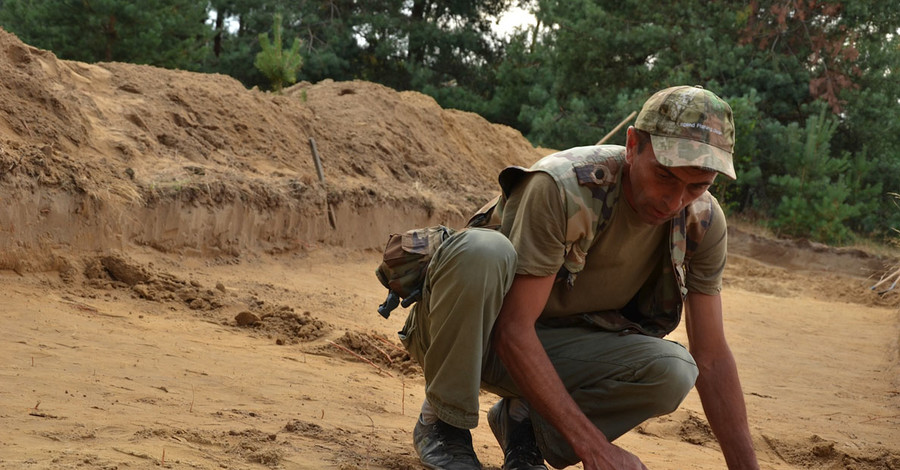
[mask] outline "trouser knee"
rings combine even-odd
[[[658,358],[647,364],[647,376],[657,378],[651,381],[654,385],[654,396],[653,405],[655,409],[654,415],[659,416],[674,412],[680,405],[693,387],[699,374],[696,364],[690,354],[679,345],[673,344],[672,353]]]
[[[429,268],[433,274],[440,268],[450,264],[456,275],[481,277],[490,273],[494,268],[501,273],[506,274],[515,269],[517,256],[514,248],[506,236],[495,230],[475,228],[463,231],[455,235],[443,245]]]

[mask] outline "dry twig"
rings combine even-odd
[[[372,347],[376,350],[383,355],[388,362],[389,366],[393,364],[393,361],[389,355],[383,350],[376,345],[368,338],[364,336],[361,337]]]
[[[405,350],[401,348],[394,343],[386,339],[379,336],[372,336],[376,339],[386,345],[390,347],[395,351],[402,353],[406,351]]]
[[[881,419],[887,419],[900,418],[900,414],[896,414],[898,415],[880,416],[872,417],[868,419],[862,421],[859,423],[864,423]]]
[[[896,277],[891,285],[886,289],[878,292],[880,296],[894,289],[900,280],[900,267],[898,269],[889,274],[884,276],[875,284],[869,289],[874,290],[886,282]]]
[[[384,373],[390,377],[394,377],[390,373],[380,367],[368,359],[351,350],[332,341],[328,339],[328,342],[337,348],[346,352],[365,362],[369,364],[380,372]]]

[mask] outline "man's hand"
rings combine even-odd
[[[648,470],[646,466],[641,462],[639,458],[627,451],[610,443],[608,450],[599,455],[589,455],[585,458],[582,454],[579,454],[583,459],[582,463],[585,470]]]

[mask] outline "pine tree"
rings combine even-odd
[[[262,72],[271,82],[274,91],[279,94],[285,84],[292,84],[296,82],[296,75],[302,65],[302,58],[300,54],[301,42],[299,38],[294,38],[291,48],[287,52],[282,47],[282,16],[279,12],[273,15],[273,39],[270,43],[268,33],[259,34],[260,45],[263,50],[257,54],[253,65]]]

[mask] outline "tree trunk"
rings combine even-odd
[[[217,11],[216,16],[215,24],[215,28],[216,34],[214,38],[214,44],[213,51],[215,57],[219,57],[221,53],[222,45],[222,39],[224,24],[224,20],[225,14],[221,11]]]
[[[106,41],[105,60],[109,62],[109,61],[113,61],[113,46],[117,39],[116,22],[116,18],[114,15],[110,15],[109,20],[104,29],[104,33],[106,37]]]
[[[421,29],[421,25],[425,20],[425,14],[428,7],[429,0],[415,0],[411,11],[408,32],[409,39],[408,48],[408,61],[412,63],[419,63],[424,59],[425,51],[425,43],[417,33]]]

